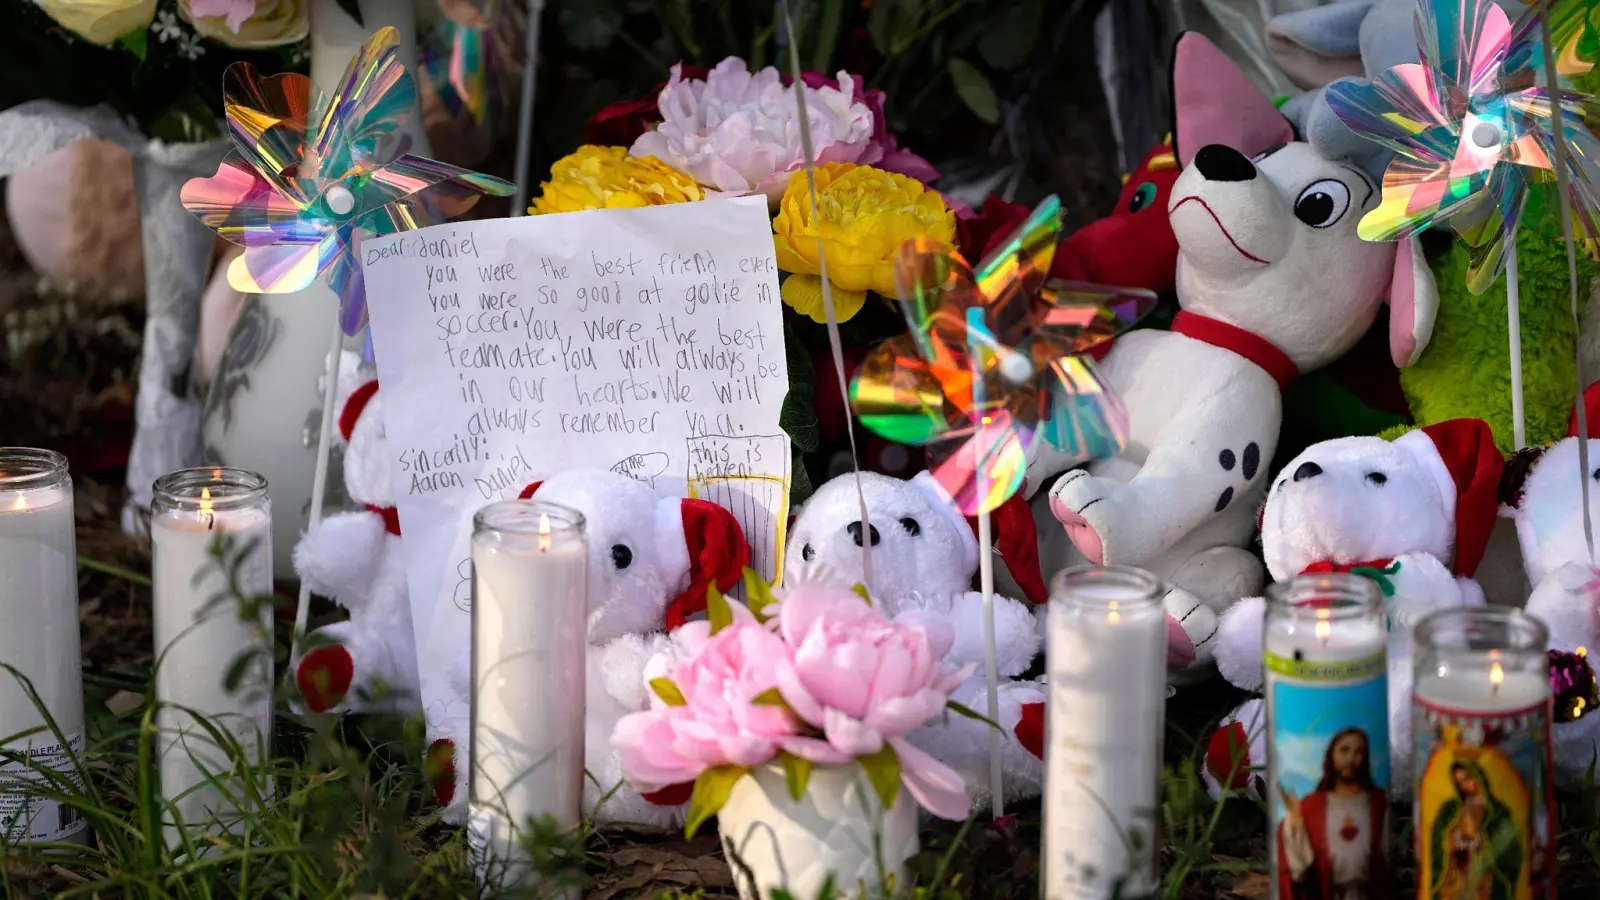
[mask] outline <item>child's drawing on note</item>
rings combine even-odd
[[[788,519],[790,475],[790,450],[788,437],[779,434],[755,436],[707,435],[688,439],[688,496],[711,501],[730,511],[740,523],[752,551],[752,568],[773,584],[781,577]]]

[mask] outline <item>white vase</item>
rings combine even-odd
[[[844,897],[871,896],[890,879],[897,888],[909,887],[905,862],[918,851],[917,805],[903,788],[891,809],[885,811],[864,770],[856,764],[814,768],[802,801],[792,801],[780,766],[758,767],[736,783],[718,817],[722,845],[742,900],[770,900],[773,889],[782,888],[798,900],[815,900],[831,873],[835,889]]]
[[[263,474],[270,484],[274,503],[273,545],[275,578],[293,580],[292,552],[307,527],[323,396],[320,382],[329,365],[328,352],[336,325],[338,298],[321,279],[306,290],[288,295],[250,295],[231,332],[207,398],[204,422],[206,464],[235,466]],[[413,72],[417,57],[414,5],[383,0],[360,0],[363,25],[358,25],[336,0],[312,0],[311,78],[323,91],[333,91],[358,48],[381,27],[394,26],[400,33],[400,60]],[[411,138],[410,153],[431,156],[418,103],[402,129]],[[337,447],[330,460],[325,508],[336,509],[345,504]],[[346,350],[360,352],[359,338],[345,340]]]

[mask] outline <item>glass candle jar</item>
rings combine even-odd
[[[1298,577],[1269,587],[1263,643],[1269,774],[1269,831],[1273,894],[1279,900],[1302,896],[1387,896],[1388,785],[1390,756],[1385,611],[1376,584],[1360,576],[1337,573]]]
[[[559,828],[575,828],[580,822],[584,773],[588,574],[584,517],[577,510],[531,499],[490,503],[475,516],[471,550],[473,569],[469,843],[481,881],[502,889],[529,886],[535,879],[517,836],[532,820],[549,816]]]
[[[1477,897],[1482,884],[1508,885],[1507,896],[1550,898],[1556,897],[1551,729],[1552,697],[1548,676],[1547,629],[1538,619],[1514,608],[1468,607],[1442,610],[1424,618],[1417,628],[1413,709],[1416,838],[1419,867],[1418,897]]]
[[[12,667],[32,684],[38,702],[27,695],[16,675],[0,670],[0,739],[17,736],[0,747],[28,758],[30,767],[74,778],[72,756],[85,746],[74,522],[73,488],[65,456],[49,450],[0,447],[0,623],[0,662]],[[86,824],[74,807],[38,796],[38,787],[58,790],[43,774],[13,762],[0,763],[0,833],[11,843],[87,840]]]
[[[184,469],[155,481],[151,526],[153,553],[153,616],[162,793],[175,806],[178,820],[165,822],[170,838],[177,840],[179,825],[199,832],[230,829],[241,812],[224,794],[224,779],[232,779],[236,796],[242,791],[240,776],[258,778],[270,744],[273,704],[272,607],[271,514],[266,480],[257,473],[225,467]],[[238,596],[231,594],[224,565],[234,568]],[[220,744],[204,725],[218,728],[231,739]],[[254,787],[264,792],[270,784],[262,777]]]
[[[1155,850],[1160,793],[1166,679],[1167,621],[1160,582],[1150,573],[1135,568],[1090,566],[1063,570],[1053,579],[1048,611],[1046,761],[1041,894],[1047,900],[1104,900],[1153,896],[1157,886]]]

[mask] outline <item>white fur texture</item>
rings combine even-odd
[[[1579,468],[1577,438],[1568,438],[1544,450],[1525,479],[1518,506],[1502,508],[1502,514],[1515,520],[1526,570],[1535,586],[1525,610],[1544,622],[1550,632],[1549,649],[1572,653],[1583,647],[1592,661],[1600,657],[1600,606],[1585,586],[1600,577],[1591,567],[1590,554],[1583,535],[1581,494],[1577,479],[1589,476],[1591,523],[1600,530],[1600,483]],[[1572,787],[1582,784],[1592,764],[1600,772],[1600,712],[1593,712],[1569,723],[1556,724],[1552,731],[1557,782]],[[1600,440],[1587,441],[1591,469],[1600,467]]]
[[[312,643],[329,642],[343,646],[351,658],[353,674],[351,689],[331,713],[366,709],[369,698],[382,697],[379,709],[414,712],[420,709],[420,688],[401,537],[387,534],[382,516],[366,509],[327,516],[309,530],[294,550],[294,569],[315,593],[331,598],[349,612],[349,620],[317,629]],[[344,481],[350,497],[361,505],[392,507],[392,489],[389,478],[390,453],[381,413],[381,390],[362,408],[344,452]],[[341,375],[338,387],[338,409],[343,410],[351,394],[374,378],[369,373],[351,372]],[[291,668],[298,668],[300,659],[291,660]]]
[[[1047,573],[1084,561],[1135,565],[1148,569],[1221,613],[1238,598],[1259,593],[1263,580],[1260,564],[1247,552],[1281,425],[1282,400],[1278,386],[1263,369],[1230,351],[1169,331],[1136,331],[1118,339],[1100,369],[1129,411],[1129,441],[1121,455],[1059,478],[1047,496],[1033,501],[1042,540],[1041,556]],[[1305,143],[1292,143],[1254,161],[1255,176],[1244,180],[1209,180],[1198,163],[1188,165],[1174,187],[1168,209],[1180,247],[1177,277],[1178,300],[1185,310],[1242,328],[1276,345],[1304,372],[1329,363],[1351,348],[1372,323],[1394,277],[1395,246],[1361,240],[1355,228],[1362,215],[1376,206],[1381,194],[1367,178],[1343,162],[1324,159]],[[1026,483],[1037,486],[1077,462],[1044,446],[1030,460]],[[1294,213],[1299,200],[1319,192],[1335,197],[1331,219],[1309,223]],[[1184,630],[1196,650],[1191,668],[1206,667],[1206,625],[1186,622]],[[1204,566],[1189,566],[1198,555],[1223,550]],[[1427,277],[1426,271],[1407,266],[1404,278]]]
[[[815,569],[824,569],[847,583],[862,583],[888,615],[917,610],[942,614],[952,623],[957,639],[944,660],[952,666],[976,665],[979,674],[962,686],[955,699],[988,714],[983,675],[983,596],[971,590],[976,541],[962,517],[934,506],[934,496],[910,482],[864,471],[860,475],[870,528],[857,531],[870,546],[872,530],[880,539],[870,550],[871,578],[863,572],[863,548],[856,543],[850,527],[862,518],[854,475],[842,475],[822,485],[806,502],[791,527],[785,558],[785,579],[796,579]],[[911,737],[915,744],[962,773],[980,806],[988,795],[988,725],[950,715],[944,722],[919,729]],[[1016,682],[1002,681],[999,722],[1005,729],[1006,798],[1036,797],[1042,780],[1042,762],[1018,744],[1013,733],[1023,702],[1043,702],[1044,690],[1032,682]],[[1041,647],[1042,633],[1033,611],[1023,602],[995,594],[994,613],[998,670],[1003,679],[1015,679],[1030,666]]]
[[[1235,792],[1224,787],[1223,780],[1245,780],[1245,787],[1240,793],[1252,799],[1264,802],[1266,798],[1264,788],[1267,775],[1266,726],[1265,704],[1261,698],[1253,698],[1243,702],[1219,722],[1216,735],[1200,768],[1202,781],[1211,797],[1219,801]],[[1244,739],[1242,745],[1237,741],[1241,731]]]

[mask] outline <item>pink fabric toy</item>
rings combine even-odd
[[[573,508],[583,513],[589,552],[589,603],[584,808],[595,824],[623,824],[647,830],[668,832],[682,825],[689,786],[676,786],[645,798],[623,783],[620,761],[609,740],[616,723],[627,713],[648,708],[650,691],[644,674],[648,661],[670,645],[666,631],[683,624],[688,617],[704,609],[708,586],[728,592],[740,579],[751,553],[736,519],[721,507],[703,500],[658,496],[647,484],[604,470],[571,470],[529,486],[522,494]],[[469,657],[463,646],[449,714],[428,720],[430,772],[434,788],[452,821],[464,816],[467,788]]]
[[[1357,222],[1382,199],[1377,185],[1347,162],[1322,158],[1310,145],[1295,141],[1288,122],[1219,49],[1194,33],[1180,38],[1175,55],[1176,154],[1182,168],[1167,208],[1180,249],[1176,283],[1180,311],[1170,331],[1138,330],[1117,339],[1099,368],[1126,406],[1130,420],[1129,443],[1120,456],[1065,473],[1034,503],[1046,572],[1081,563],[1129,564],[1148,569],[1172,586],[1165,599],[1172,622],[1172,680],[1183,684],[1207,673],[1217,616],[1239,598],[1259,593],[1264,578],[1260,561],[1247,549],[1268,480],[1282,420],[1282,390],[1294,377],[1340,358],[1368,330],[1386,296],[1391,306],[1391,353],[1398,364],[1408,364],[1427,341],[1435,302],[1430,271],[1409,243],[1368,243],[1357,235]],[[1036,490],[1078,461],[1043,447],[1030,462],[1027,483]]]
[[[980,549],[970,524],[956,510],[948,493],[926,472],[906,481],[865,471],[859,475],[868,510],[868,527],[863,531],[854,475],[843,475],[825,483],[804,503],[791,527],[785,557],[785,584],[799,583],[811,577],[832,577],[863,585],[887,615],[931,614],[951,624],[955,640],[942,661],[953,668],[975,665],[974,672],[950,698],[995,720],[1009,733],[1004,755],[1007,800],[1038,796],[1042,783],[1042,764],[1024,721],[1030,706],[1040,715],[1046,694],[1043,684],[1018,678],[1030,667],[1041,648],[1042,617],[1036,618],[1030,603],[997,594],[994,602],[998,670],[1002,679],[998,714],[989,714],[985,682],[982,595],[971,589]],[[978,807],[989,805],[988,725],[954,715],[912,733],[911,742],[961,774]],[[1037,561],[1031,519],[1020,499],[995,513],[998,540],[997,569],[1004,564],[1031,603],[1042,604],[1046,596]],[[870,577],[863,570],[863,542],[871,546]]]
[[[1391,442],[1374,437],[1341,438],[1316,444],[1287,464],[1268,495],[1261,522],[1263,552],[1273,580],[1283,581],[1304,573],[1351,572],[1371,578],[1380,586],[1390,624],[1388,651],[1391,743],[1391,789],[1409,791],[1411,628],[1422,617],[1436,608],[1483,604],[1482,593],[1472,576],[1482,558],[1495,518],[1502,461],[1485,422],[1460,418],[1413,431]],[[1203,776],[1215,797],[1225,788],[1251,789],[1255,773],[1265,762],[1254,700],[1231,713],[1210,741]],[[1234,685],[1252,691],[1262,688],[1262,633],[1265,599],[1254,597],[1240,601],[1222,617],[1215,647],[1218,670]],[[1233,755],[1249,737],[1248,752],[1235,767]]]

